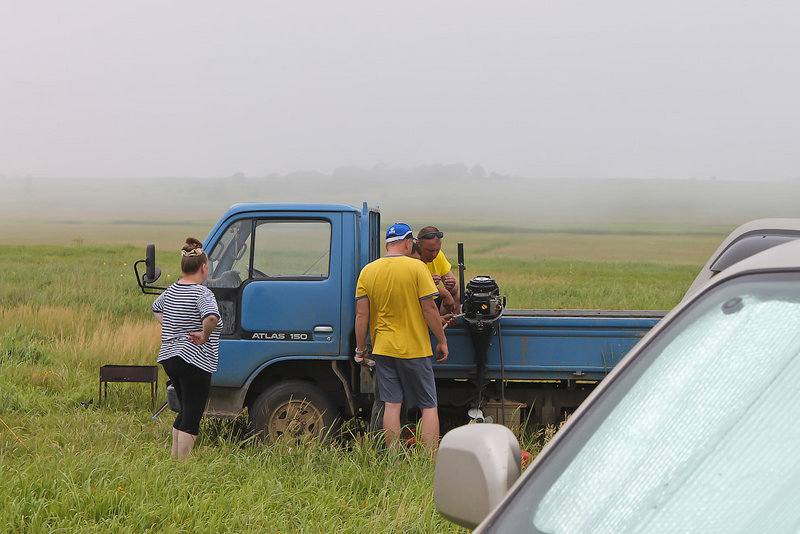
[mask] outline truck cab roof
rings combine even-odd
[[[230,207],[223,217],[224,218],[232,214],[245,212],[266,211],[282,211],[301,212],[305,211],[324,212],[350,212],[359,213],[359,209],[349,205],[331,204],[295,203],[237,203]]]

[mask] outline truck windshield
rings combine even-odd
[[[234,222],[227,228],[215,245],[209,256],[210,266],[210,274],[206,284],[210,287],[238,287],[241,283],[243,278],[247,278],[249,270],[249,242],[252,226],[252,220],[247,219]]]
[[[487,530],[494,532],[622,533],[629,532],[796,532],[800,514],[800,404],[797,400],[797,383],[800,376],[800,276],[795,272],[743,276],[726,282],[691,305],[633,358],[567,431],[519,488]]]

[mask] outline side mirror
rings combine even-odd
[[[152,284],[161,276],[161,269],[155,265],[155,244],[148,244],[146,248],[146,258],[145,262],[146,266],[146,271],[142,278],[142,279],[145,284]]]
[[[146,248],[146,258],[143,260],[137,260],[133,266],[137,282],[143,293],[148,294],[159,294],[165,290],[165,287],[159,287],[152,285],[161,275],[161,269],[155,265],[155,244],[149,244]],[[145,264],[145,272],[140,275],[139,268],[139,264]]]
[[[466,425],[452,430],[443,437],[437,455],[434,479],[434,499],[440,514],[450,521],[473,530],[500,502],[521,474],[521,455],[519,443],[513,433],[503,425],[483,423]]]

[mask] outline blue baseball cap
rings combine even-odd
[[[413,237],[413,233],[411,229],[407,224],[403,223],[396,223],[389,227],[386,233],[386,243],[388,243],[405,239],[409,237]]]

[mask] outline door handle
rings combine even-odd
[[[333,333],[334,329],[330,326],[315,326],[313,332],[319,334],[328,334]]]

